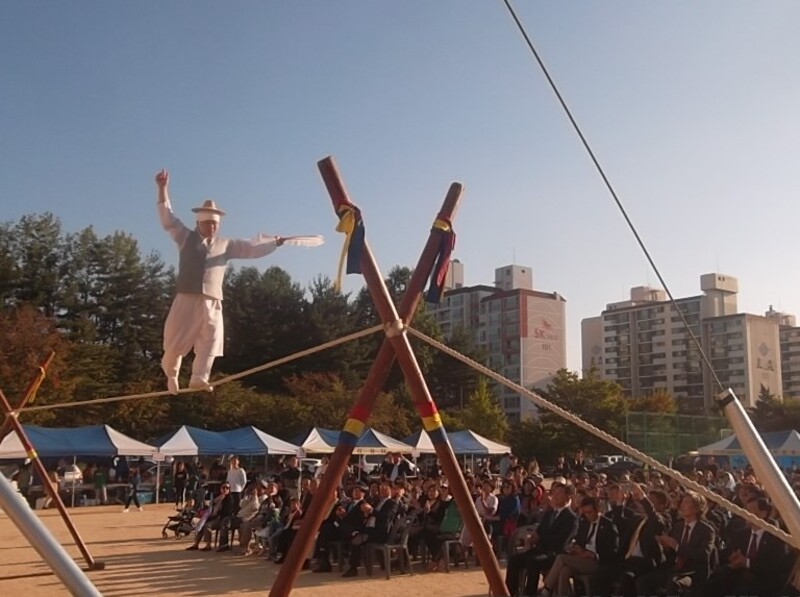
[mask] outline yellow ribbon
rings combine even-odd
[[[336,227],[336,231],[345,234],[345,238],[338,264],[337,276],[334,285],[334,290],[338,292],[341,290],[344,265],[353,233],[355,229],[356,220],[354,207],[345,205],[340,208],[338,212],[339,218],[339,222]]]
[[[440,219],[436,219],[433,224],[433,228],[440,230],[444,232],[450,232],[451,228],[450,223],[445,220]]]

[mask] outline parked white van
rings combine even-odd
[[[622,455],[598,455],[593,458],[594,466],[596,468],[603,468],[624,460],[626,458]]]

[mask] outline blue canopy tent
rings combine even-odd
[[[197,428],[184,425],[174,433],[155,442],[159,445],[158,452],[164,456],[191,456],[204,455],[211,456],[235,453],[234,446],[228,438],[224,437],[221,433]]]
[[[800,464],[800,434],[794,429],[760,434],[768,450],[781,468],[787,469]],[[714,443],[698,448],[697,452],[702,455],[715,456],[729,456],[731,466],[735,468],[745,468],[747,461],[738,438],[733,434]]]
[[[510,447],[490,440],[470,430],[463,430],[450,433],[448,433],[448,438],[455,454],[466,455],[494,455],[508,453],[512,452]]]
[[[231,453],[241,455],[298,455],[303,451],[300,447],[270,435],[252,426],[221,432],[218,434],[231,444],[232,448]]]
[[[490,455],[503,454],[511,451],[510,447],[490,440],[470,430],[448,432],[447,436],[454,453],[458,455]],[[412,446],[414,455],[435,453],[435,449],[426,431],[421,430],[402,440]]]
[[[107,425],[100,425],[72,428],[51,428],[23,425],[23,429],[40,458],[56,458],[72,456],[74,467],[77,457],[149,456],[153,457],[157,448],[126,436]],[[0,444],[0,459],[22,459],[28,456],[17,434],[13,432],[7,435]],[[75,478],[73,475],[72,490],[72,507],[75,502]]]
[[[70,456],[76,457],[83,456],[153,456],[157,449],[153,446],[138,441],[125,435],[106,425],[101,425],[73,428],[48,428],[24,425],[23,428],[39,456],[44,458]],[[0,444],[0,459],[17,459],[26,458],[27,454],[17,434],[12,432],[6,436]]]
[[[397,451],[410,454],[414,449],[409,445],[368,427],[364,429],[353,451],[354,455],[363,455],[384,454]],[[314,428],[297,440],[300,446],[306,454],[318,454],[333,453],[338,442],[340,431],[318,428]]]

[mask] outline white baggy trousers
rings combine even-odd
[[[213,299],[201,294],[178,293],[172,304],[164,326],[162,369],[168,378],[177,378],[183,358],[194,348],[195,356],[192,369],[191,382],[208,382],[215,357],[223,355],[224,345],[224,327],[221,300]]]

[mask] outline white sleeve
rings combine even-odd
[[[161,224],[164,229],[178,246],[181,247],[188,237],[191,232],[173,212],[169,201],[164,202],[158,202],[157,206],[159,217]]]
[[[252,239],[231,239],[228,244],[226,255],[228,259],[250,259],[259,258],[267,255],[274,251],[277,247],[277,237],[261,234]]]

